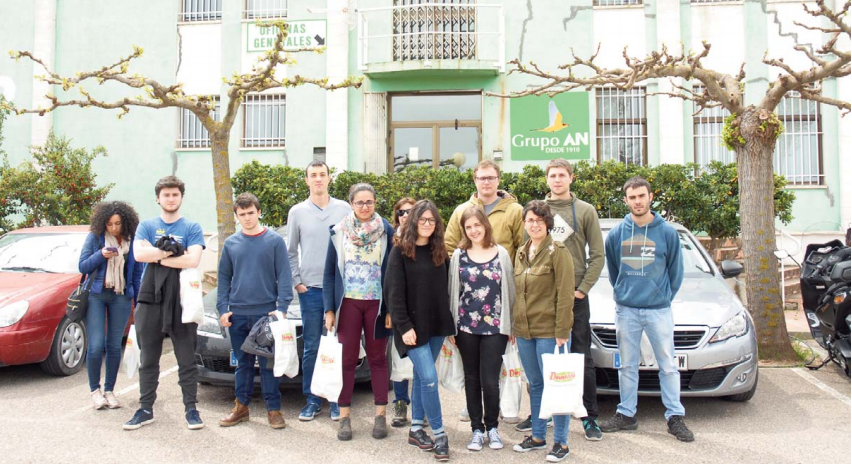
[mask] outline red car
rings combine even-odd
[[[0,237],[0,366],[40,363],[43,370],[51,375],[66,376],[78,372],[84,364],[87,345],[85,324],[71,322],[65,315],[67,298],[79,282],[81,275],[78,270],[78,261],[89,227],[85,226],[60,226],[19,229]]]

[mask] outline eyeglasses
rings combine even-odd
[[[409,209],[401,209],[397,210],[397,213],[398,217],[403,217],[410,213],[411,211],[410,207]]]
[[[486,183],[494,182],[498,180],[498,177],[494,176],[485,176],[481,177],[475,177],[475,180],[481,182],[488,182]]]
[[[529,226],[540,225],[546,224],[546,220],[543,218],[530,218],[525,220],[524,219],[525,224]]]
[[[434,218],[424,218],[422,217],[418,219],[418,223],[421,225],[435,225],[438,221]]]
[[[353,205],[358,208],[371,208],[375,206],[376,202],[374,201],[357,201],[359,202],[354,202]]]

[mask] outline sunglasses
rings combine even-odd
[[[410,213],[411,211],[410,207],[409,209],[401,209],[397,210],[397,213],[398,217],[403,217]]]

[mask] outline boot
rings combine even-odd
[[[382,439],[387,437],[387,428],[386,417],[383,415],[375,416],[374,425],[372,432],[372,437],[375,439]]]
[[[248,407],[242,404],[237,400],[235,398],[235,406],[228,415],[219,420],[219,425],[222,427],[230,427],[249,420],[250,416]]]
[[[277,411],[268,411],[268,421],[271,428],[276,429],[282,429],[286,427],[285,419],[280,411],[276,410]]]
[[[350,417],[341,417],[339,421],[340,425],[337,437],[340,441],[348,441],[352,439],[352,431]]]

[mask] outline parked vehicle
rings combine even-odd
[[[721,397],[735,401],[748,401],[753,397],[758,385],[758,352],[753,320],[724,279],[738,276],[744,268],[734,261],[723,261],[721,273],[706,251],[694,236],[680,224],[670,223],[677,229],[680,238],[684,263],[684,281],[672,304],[675,350],[681,375],[681,395],[685,397]],[[599,281],[590,292],[592,340],[592,355],[596,368],[597,386],[599,394],[619,394],[618,368],[619,362],[615,326],[615,302],[605,266]],[[647,337],[643,334],[639,380],[639,394],[643,396],[660,396],[660,385],[655,358]],[[601,219],[601,226],[604,237],[621,220]]]
[[[803,305],[811,333],[820,346],[828,352],[828,356],[822,363],[810,369],[818,369],[831,362],[838,364],[849,378],[850,374],[850,332],[852,321],[850,317],[850,248],[838,240],[822,244],[812,244],[807,247],[800,280],[802,292]]]

